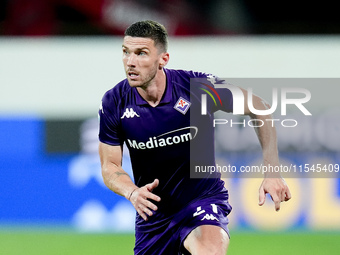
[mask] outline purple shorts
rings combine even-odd
[[[136,242],[134,250],[135,255],[150,255],[175,254],[173,255],[189,254],[183,245],[184,241],[190,232],[200,225],[214,225],[223,228],[229,235],[229,231],[227,226],[229,222],[227,216],[231,211],[232,207],[228,203],[228,191],[224,191],[211,197],[205,197],[190,204],[174,215],[164,227],[150,232],[136,232]]]

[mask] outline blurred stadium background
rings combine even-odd
[[[89,1],[63,0],[2,0],[0,6],[0,254],[132,254],[134,222],[134,210],[128,202],[108,190],[102,182],[97,151],[97,112],[103,93],[125,77],[121,61],[121,46],[123,30],[132,22],[143,19],[155,19],[169,28],[171,60],[168,67],[210,72],[222,77],[233,78],[243,86],[249,81],[256,94],[264,95],[270,100],[269,86],[261,86],[258,78],[303,78],[303,86],[311,91],[312,98],[308,106],[314,116],[306,119],[295,112],[289,112],[301,125],[291,131],[277,127],[281,159],[286,164],[323,163],[340,164],[340,105],[339,101],[340,17],[334,2],[326,0],[321,2],[287,1],[281,3],[270,1],[202,0],[198,1],[186,0],[167,1],[151,0],[138,1],[108,0]],[[257,191],[261,180],[253,178],[226,178],[226,184],[230,190],[233,211],[230,226],[233,240],[230,247],[230,254],[340,254],[340,183],[338,175],[327,178],[318,178],[314,175],[286,179],[291,188],[293,199],[283,206],[279,213],[274,212],[273,206],[269,201],[262,209],[257,206]],[[222,127],[216,130],[219,161],[225,164],[253,164],[259,160],[256,137],[252,130]],[[127,153],[123,163],[126,170],[132,171]]]

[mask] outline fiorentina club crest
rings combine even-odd
[[[181,97],[180,97],[177,102],[175,106],[174,105],[174,109],[175,109],[180,112],[184,115],[185,115],[189,108],[191,104],[190,102],[185,99]]]

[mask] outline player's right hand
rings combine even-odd
[[[135,189],[132,193],[129,200],[135,208],[139,215],[146,221],[148,220],[148,216],[152,216],[153,214],[154,213],[150,210],[156,211],[158,209],[156,205],[149,200],[153,200],[157,202],[158,202],[162,199],[160,197],[152,193],[153,189],[155,189],[159,184],[159,180],[155,179],[153,182],[146,185],[140,188]]]

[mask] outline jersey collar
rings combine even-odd
[[[170,103],[172,99],[172,90],[171,75],[169,71],[168,70],[164,68],[164,71],[166,75],[166,87],[165,92],[159,104],[157,105],[161,105]],[[133,88],[135,94],[136,102],[137,105],[150,105],[141,97],[136,88]]]

